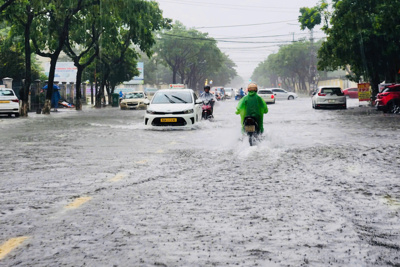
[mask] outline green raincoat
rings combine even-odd
[[[240,100],[237,107],[236,114],[240,114],[241,118],[241,124],[243,127],[244,118],[247,116],[252,116],[256,118],[259,126],[260,131],[262,134],[264,130],[263,125],[263,114],[269,113],[268,112],[268,108],[264,100],[254,91],[250,91],[247,95]]]

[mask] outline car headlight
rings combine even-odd
[[[150,110],[146,110],[146,113],[150,114],[154,114],[157,112]]]
[[[182,112],[185,114],[195,113],[194,112],[194,110],[193,109],[189,109]]]

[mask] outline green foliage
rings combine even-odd
[[[142,53],[141,52],[141,56],[140,61],[144,62],[144,83],[154,85],[158,85],[162,83],[165,84],[171,84],[172,82],[172,72],[169,67],[166,66],[161,59],[157,53],[153,54],[150,59],[146,54]]]
[[[370,81],[373,86],[374,93],[377,94],[377,84],[382,81],[395,82],[398,80],[398,72],[400,68],[400,2],[397,0],[387,0],[383,1],[373,0],[356,1],[352,0],[335,0],[333,4],[333,11],[331,19],[331,27],[324,30],[328,36],[319,52],[319,56],[322,60],[318,64],[318,69],[331,69],[344,68],[349,65],[352,73],[349,77],[356,81],[363,77],[365,81]]]
[[[301,41],[283,46],[279,49],[278,53],[269,55],[266,61],[260,63],[254,71],[251,79],[255,81],[263,87],[277,87],[280,80],[282,82],[282,86],[289,88],[293,88],[297,87],[304,91],[307,89],[306,82],[311,82],[310,66],[310,42]],[[319,47],[321,43],[316,43],[317,47]]]
[[[302,14],[298,17],[298,21],[300,22],[302,30],[307,29],[306,28],[310,30],[314,29],[315,26],[321,24],[323,14],[326,20],[326,26],[327,24],[327,18],[329,14],[327,11],[328,5],[325,0],[321,0],[319,4],[311,8],[305,7],[300,8],[300,13]]]
[[[14,36],[10,34],[11,28],[6,26],[5,27],[5,23],[0,23],[0,79],[7,77],[11,77],[14,81],[19,82],[23,79],[25,79],[25,54],[20,52],[24,52],[23,45],[23,39],[19,36]],[[41,71],[39,65],[35,61],[34,57],[31,58],[33,62],[32,67],[31,79],[34,80],[40,78],[40,73]]]
[[[158,55],[162,62],[170,68],[172,72],[172,83],[183,83],[194,89],[200,89],[204,84],[205,79],[219,80],[219,82],[226,84],[236,75],[235,64],[225,55],[221,52],[217,46],[217,42],[212,38],[208,37],[208,33],[203,33],[193,29],[187,29],[181,22],[176,22],[170,31],[161,33],[156,49]]]

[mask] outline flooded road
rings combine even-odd
[[[215,107],[215,122],[203,121],[190,130],[150,130],[143,126],[144,110],[122,111],[116,108],[86,109],[81,112],[62,110],[49,116],[32,114],[26,119],[0,118],[0,139],[2,146],[0,166],[0,266],[284,266],[400,266],[400,260],[400,116],[383,114],[349,99],[348,110],[312,110],[310,98],[300,98],[294,101],[281,101],[269,106],[269,111],[264,120],[264,140],[256,146],[250,147],[246,139],[241,136],[239,116],[234,115],[236,101],[218,102]]]

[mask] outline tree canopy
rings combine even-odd
[[[223,85],[229,83],[230,80],[236,76],[235,64],[227,55],[223,54],[217,46],[217,42],[206,33],[200,32],[194,29],[187,29],[181,22],[175,22],[171,30],[160,33],[156,48],[157,56],[160,62],[170,68],[172,72],[172,82],[187,84],[190,88],[199,89],[203,86],[206,79],[218,81]]]
[[[399,79],[400,61],[400,2],[397,0],[387,0],[383,1],[379,0],[333,0],[332,12],[329,18],[329,25],[325,24],[323,28],[327,36],[318,53],[320,60],[318,64],[318,69],[323,70],[335,70],[339,68],[345,69],[348,65],[351,71],[349,75],[350,79],[357,82],[362,80],[371,82],[374,96],[378,91],[378,84],[383,81],[390,82],[395,82]],[[303,13],[299,18],[302,28],[308,27],[307,18],[308,14]],[[326,8],[326,5],[321,5],[316,9],[323,13]]]
[[[281,84],[281,86],[290,89],[298,88],[300,90],[305,92],[308,88],[307,83],[311,83],[312,76],[310,70],[311,66],[310,55],[310,42],[302,40],[291,44],[280,47],[278,53],[269,55],[267,59],[256,67],[251,78],[262,86],[277,87]],[[320,46],[320,42],[315,45]]]

